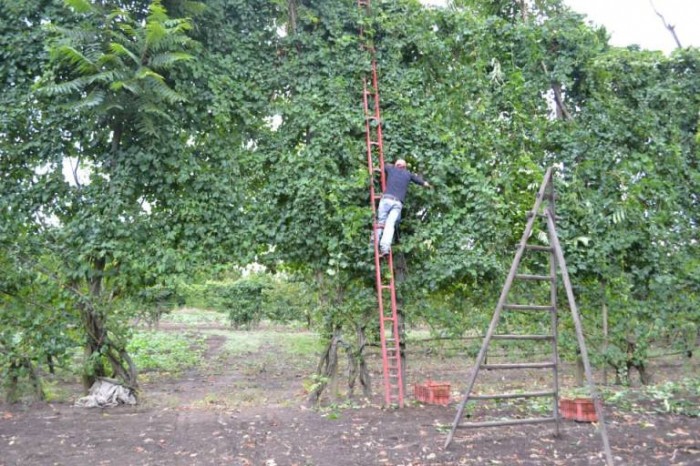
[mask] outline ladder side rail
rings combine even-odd
[[[388,366],[389,363],[388,358],[388,351],[386,338],[385,334],[386,328],[384,314],[385,314],[384,303],[384,298],[382,290],[380,266],[377,267],[377,285],[379,309],[380,331],[380,341],[382,356],[383,377],[385,392],[385,402],[388,406],[390,403],[391,394],[390,387],[390,380]],[[378,254],[375,260],[379,261]]]
[[[398,310],[395,283],[393,260],[393,253],[390,249],[389,258],[389,267],[392,272],[390,278],[391,304],[392,319],[393,323],[392,329],[392,333],[394,337],[394,356],[396,359],[396,364],[397,378],[396,382],[398,386],[398,402],[400,407],[403,407],[404,393],[402,374],[400,347],[400,336],[398,324]]]
[[[383,147],[383,138],[381,118],[380,107],[380,100],[378,80],[377,63],[373,53],[371,66],[372,70],[372,76],[371,80],[374,93],[375,112],[374,116],[376,119],[377,124],[376,128],[377,132],[377,139],[379,143],[379,164],[382,193],[386,188],[386,175],[384,170],[385,166]]]
[[[370,111],[370,95],[366,77],[363,81],[363,104],[365,115],[366,142],[368,171],[370,179],[370,201],[372,213],[372,220],[373,242],[375,269],[375,281],[378,305],[381,339],[380,340],[382,355],[383,376],[385,389],[385,398],[387,405],[390,404],[390,380],[388,366],[387,344],[385,336],[385,315],[383,285],[379,249],[379,240],[377,233],[378,230],[376,197],[374,182],[374,157],[372,133],[372,119]],[[381,150],[381,137],[378,133],[378,146]],[[375,112],[376,116],[376,102],[374,102]],[[380,125],[380,121],[376,120],[377,125]],[[380,150],[380,163],[382,158]]]
[[[366,145],[367,157],[368,171],[370,182],[370,201],[372,209],[373,218],[376,218],[376,213],[377,207],[375,204],[375,196],[376,198],[374,183],[373,179],[374,175],[374,167],[372,145],[372,134],[370,118],[367,82],[365,78],[363,81],[363,106],[365,114]]]
[[[579,312],[575,300],[571,284],[562,249],[557,236],[554,221],[552,217],[548,215],[547,220],[549,232],[553,242],[553,246],[561,273],[575,326],[578,342],[591,395],[594,401],[595,410],[599,420],[599,427],[603,443],[607,466],[611,466],[614,464],[609,442],[602,406],[601,400],[593,383],[592,373],[585,342]]]
[[[559,410],[559,374],[558,333],[558,321],[557,278],[557,261],[555,252],[552,250],[549,255],[550,275],[550,304],[554,310],[551,314],[551,334],[553,338],[551,342],[552,354],[554,365],[552,369],[553,375],[552,388],[555,393],[553,403],[553,416],[556,420],[554,428],[554,435],[559,438],[561,431],[561,420]],[[548,213],[551,214],[551,218],[555,218],[554,191],[554,187],[552,183],[552,194],[548,208]],[[553,245],[553,240],[550,231],[549,236],[549,245]]]
[[[385,335],[386,328],[385,321],[385,313],[386,315],[384,292],[384,281],[382,276],[380,252],[379,251],[379,239],[377,233],[379,226],[377,222],[377,212],[376,197],[374,187],[374,156],[372,146],[370,119],[367,117],[368,165],[370,173],[370,190],[373,224],[373,242],[375,269],[375,277],[381,336],[380,341],[382,356],[382,362],[386,404],[390,405],[391,392],[387,342]],[[394,293],[393,284],[390,286],[392,297]],[[365,93],[365,99],[367,99],[367,93]]]
[[[370,179],[370,202],[372,214],[372,233],[375,262],[376,286],[379,304],[380,318],[383,317],[382,307],[383,305],[381,283],[381,271],[378,247],[377,228],[378,230],[377,219],[377,207],[375,201],[376,196],[373,177],[374,175],[374,170],[372,144],[372,132],[370,119],[368,85],[366,77],[363,80],[363,105],[365,117],[366,142],[368,171]],[[383,326],[383,321],[379,324]]]
[[[495,332],[501,313],[511,287],[519,265],[525,250],[525,245],[532,231],[536,216],[532,215],[528,220],[520,242],[520,246],[517,251],[502,291],[489,327],[472,370],[469,377],[464,397],[461,403],[459,404],[457,413],[443,448],[447,448],[451,442],[458,425],[462,417],[467,403],[475,382],[479,369],[483,362],[491,337]],[[550,166],[547,170],[543,181],[538,193],[532,212],[536,214],[539,210],[543,200],[545,190],[551,178],[552,170]]]

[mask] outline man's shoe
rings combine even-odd
[[[379,253],[379,257],[382,258],[383,258],[389,255],[389,251],[380,251]]]

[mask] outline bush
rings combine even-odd
[[[313,306],[314,295],[307,285],[297,282],[293,282],[286,280],[276,280],[271,286],[262,290],[263,298],[264,314],[266,318],[272,321],[285,324],[294,321],[302,321],[310,326],[310,311]]]
[[[152,325],[157,323],[163,315],[168,313],[178,306],[182,306],[185,302],[185,298],[179,291],[179,289],[173,286],[157,285],[141,290],[137,296],[137,301],[142,307],[140,314]]]

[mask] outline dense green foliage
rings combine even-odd
[[[700,51],[692,47],[671,54],[609,47],[604,30],[594,30],[556,0],[537,1],[523,12],[521,2],[461,0],[446,9],[425,9],[416,0],[374,1],[368,17],[350,0],[119,1],[0,0],[0,187],[0,263],[4,270],[0,283],[0,365],[4,375],[34,368],[49,356],[59,361],[68,348],[80,343],[86,347],[85,381],[108,374],[136,386],[137,373],[128,351],[130,319],[144,314],[156,317],[188,295],[227,312],[233,325],[250,326],[262,318],[305,321],[328,336],[376,327],[361,92],[370,57],[360,45],[358,27],[377,50],[386,159],[404,158],[436,187],[433,191],[412,191],[405,207],[397,251],[408,264],[399,291],[407,319],[453,335],[484,330],[545,167],[557,164],[559,232],[596,358],[622,364],[630,358],[643,361],[650,344],[661,339],[692,349],[698,332],[700,272],[698,233],[700,74]],[[222,279],[216,271],[258,262],[277,274]],[[611,345],[603,355],[599,325],[601,307],[609,309]]]

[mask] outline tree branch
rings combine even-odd
[[[671,25],[666,21],[664,16],[657,10],[653,2],[653,0],[649,0],[650,5],[656,14],[663,22],[664,26],[672,35],[675,41],[678,48],[683,48],[675,31],[675,25]]]
[[[551,89],[552,89],[557,110],[557,119],[572,120],[572,116],[564,104],[561,89],[561,84],[551,79]],[[545,74],[548,75],[549,73],[545,63],[542,60],[541,65]]]

